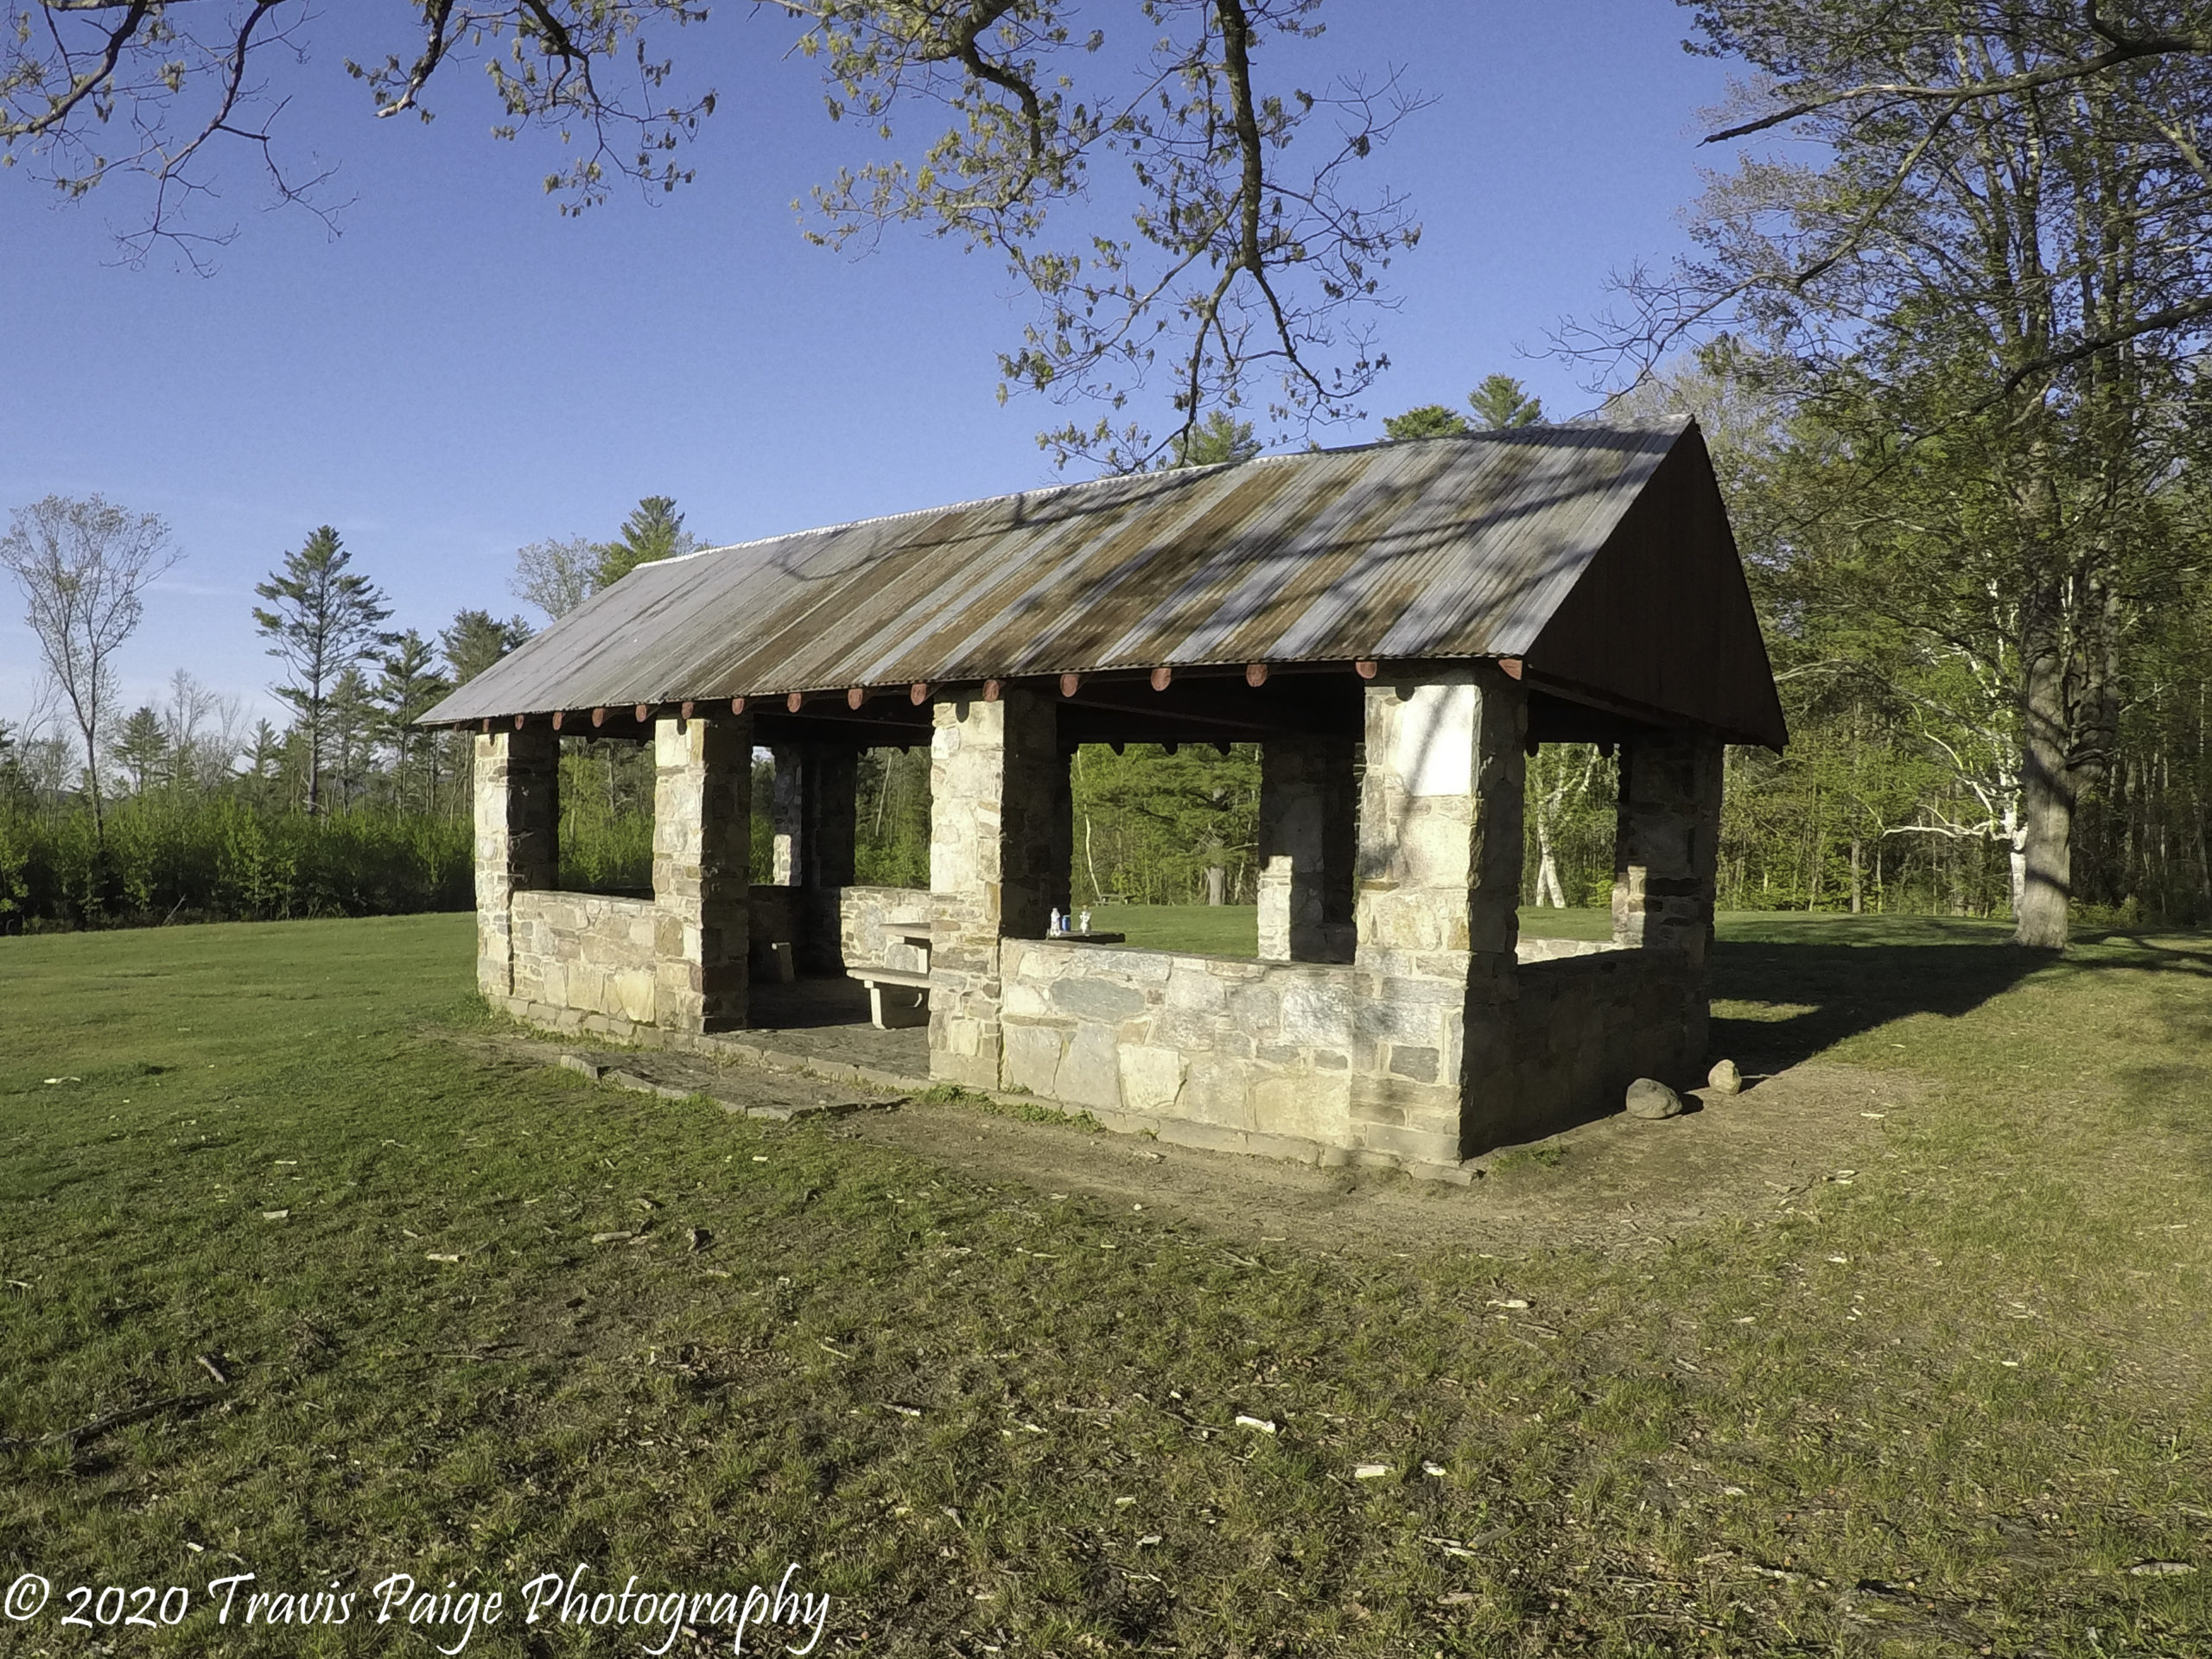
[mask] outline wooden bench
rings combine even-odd
[[[928,1015],[927,995],[931,981],[928,972],[880,967],[849,968],[848,976],[865,984],[868,990],[872,1025],[880,1030],[925,1025]],[[907,991],[918,993],[908,1001],[899,994]],[[887,998],[886,987],[893,988]]]

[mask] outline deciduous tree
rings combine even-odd
[[[1815,147],[1808,161],[1752,158],[1713,184],[1697,212],[1701,258],[1628,283],[1632,314],[1565,340],[1568,349],[1646,365],[1699,328],[1728,325],[1770,350],[1839,435],[1859,486],[1838,498],[1856,602],[1878,604],[1931,645],[1966,652],[2003,698],[2018,749],[2021,874],[2015,938],[2039,948],[2065,944],[2075,807],[2109,764],[2134,642],[2174,571],[2170,500],[2190,426],[2204,419],[2200,354],[2212,335],[2212,150],[2203,118],[2212,103],[2212,8],[2201,0],[2148,0],[2109,8],[1970,0],[1910,7],[1856,0],[1808,8],[1789,0],[1692,0],[1706,50],[1741,58],[1760,73],[1714,142],[1784,128]]]
[[[105,815],[100,775],[104,727],[115,695],[114,658],[142,619],[143,590],[181,556],[173,547],[167,523],[156,515],[133,513],[95,494],[80,499],[52,495],[14,512],[9,534],[0,539],[0,563],[16,577],[27,601],[26,620],[38,642],[45,669],[76,727],[85,765],[85,784],[93,808],[96,845],[105,848]]]
[[[1128,0],[1079,13],[1073,0],[767,0],[759,10],[798,29],[781,41],[822,67],[831,115],[897,146],[911,114],[925,132],[890,159],[840,171],[816,194],[815,237],[834,246],[907,222],[1002,257],[1036,306],[1020,340],[999,354],[1002,388],[1104,409],[1040,435],[1053,454],[1128,471],[1154,464],[1210,413],[1265,386],[1270,418],[1290,433],[1348,415],[1387,363],[1372,330],[1384,270],[1420,233],[1405,198],[1387,188],[1357,190],[1358,169],[1418,104],[1393,72],[1300,84],[1272,55],[1319,32],[1320,0]],[[73,195],[121,173],[142,178],[150,202],[130,246],[140,253],[164,238],[197,263],[205,242],[230,233],[203,226],[213,156],[226,141],[257,158],[281,200],[316,203],[321,175],[287,165],[276,118],[294,92],[289,63],[378,8],[309,13],[282,0],[22,0],[0,41],[0,143]],[[569,212],[601,200],[617,178],[666,191],[693,176],[679,151],[716,102],[711,91],[682,90],[666,35],[709,19],[701,0],[415,0],[406,50],[349,62],[377,116],[427,115],[434,82],[454,63],[474,60],[489,73],[501,137],[534,128],[557,134],[566,156],[544,181]]]

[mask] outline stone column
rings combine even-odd
[[[857,811],[856,795],[858,750],[854,745],[819,743],[804,745],[803,817],[805,837],[799,884],[816,888],[841,888],[854,883]]]
[[[558,880],[558,736],[548,724],[477,736],[474,741],[473,779],[474,815],[479,989],[486,996],[505,997],[512,995],[512,899],[515,891],[553,889]]]
[[[772,837],[773,868],[767,877],[770,884],[786,887],[800,886],[804,873],[803,868],[804,778],[804,745],[782,744],[772,747],[773,768]]]
[[[774,747],[773,885],[804,890],[791,896],[792,948],[798,964],[815,972],[835,974],[843,971],[837,892],[855,881],[858,749],[851,744],[803,742]]]
[[[1681,952],[1701,970],[1711,949],[1722,788],[1722,745],[1718,739],[1688,731],[1669,731],[1633,739],[1622,747],[1616,844],[1616,874],[1611,902],[1614,940],[1623,946]]]
[[[740,1029],[747,1018],[752,731],[749,716],[657,721],[653,879],[656,912],[656,1023],[691,1033]]]
[[[1456,1162],[1478,1120],[1511,1114],[1510,1022],[1517,987],[1515,958],[1522,848],[1525,692],[1490,663],[1481,663],[1416,683],[1370,686],[1366,694],[1366,762],[1358,829],[1356,964],[1357,993],[1351,1113],[1352,1131],[1368,1147],[1427,1161]]]
[[[1352,746],[1348,741],[1319,737],[1269,739],[1262,747],[1262,781],[1258,822],[1258,957],[1263,960],[1319,962],[1341,959],[1333,944],[1352,921],[1357,813]]]
[[[1065,889],[1071,857],[1066,817],[1058,808],[1064,787],[1055,704],[1039,693],[1009,687],[997,702],[969,700],[937,702],[931,753],[931,933],[930,1044],[931,1076],[972,1086],[995,1088],[1000,1084],[1000,939],[1043,937],[1055,896]]]

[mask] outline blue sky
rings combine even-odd
[[[461,606],[523,610],[509,588],[516,549],[547,537],[610,534],[641,494],[673,494],[695,532],[727,542],[1053,481],[1033,436],[1057,411],[1034,398],[995,402],[995,350],[1014,342],[1026,312],[997,260],[917,235],[892,233],[873,256],[853,259],[804,243],[789,204],[837,168],[874,153],[863,133],[826,120],[811,65],[780,55],[789,29],[727,3],[716,21],[670,41],[721,105],[691,150],[698,182],[649,201],[627,190],[580,218],[562,219],[537,182],[557,161],[550,138],[493,141],[486,96],[467,67],[436,91],[435,124],[374,122],[340,60],[374,44],[340,38],[343,9],[324,10],[283,130],[292,151],[340,164],[325,198],[344,203],[338,237],[298,209],[270,210],[245,155],[224,156],[215,223],[240,231],[205,278],[159,255],[136,270],[117,264],[115,232],[130,227],[136,199],[119,190],[67,207],[18,169],[0,175],[0,306],[9,336],[0,416],[0,510],[53,493],[93,493],[169,519],[186,558],[155,590],[121,674],[128,702],[149,699],[177,666],[271,715],[270,671],[249,618],[252,587],[316,525],[329,522],[395,603],[394,626],[435,630]],[[1681,249],[1680,208],[1699,191],[1698,111],[1722,97],[1729,67],[1681,51],[1684,16],[1669,0],[1331,0],[1323,41],[1270,48],[1262,70],[1297,53],[1300,81],[1398,66],[1433,100],[1369,167],[1414,196],[1425,236],[1389,272],[1402,308],[1381,321],[1392,368],[1360,424],[1323,435],[1332,444],[1380,436],[1379,416],[1428,401],[1454,404],[1487,372],[1517,373],[1560,416],[1591,404],[1571,368],[1536,356],[1557,319],[1599,308],[1608,272]],[[20,720],[35,689],[35,648],[11,585],[0,589],[0,719]],[[1102,25],[1134,5],[1092,0]]]

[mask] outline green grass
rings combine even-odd
[[[469,918],[448,916],[0,940],[0,1577],[194,1589],[195,1609],[176,1630],[64,1630],[56,1615],[6,1627],[16,1652],[427,1654],[421,1631],[218,1627],[200,1589],[244,1570],[264,1590],[366,1589],[391,1573],[488,1592],[588,1561],[602,1584],[734,1591],[782,1574],[833,1598],[823,1651],[930,1654],[2191,1654],[2212,1650],[2212,1415],[2204,1318],[2212,1236],[2212,948],[2204,937],[2100,938],[2057,963],[2018,959],[1987,926],[1890,918],[1727,918],[1717,963],[1724,1039],[1926,1078],[1920,1103],[1884,1122],[1859,1176],[1636,1253],[1433,1245],[1323,1249],[1287,1225],[1272,1243],[921,1160],[820,1123],[780,1128],[470,1057],[432,1028],[485,1029],[471,994]],[[632,1653],[646,1640],[552,1637],[510,1617],[474,1637],[468,1653]],[[78,1443],[48,1438],[126,1408],[175,1402]]]
[[[1100,905],[1092,909],[1092,926],[1096,931],[1124,931],[1131,946],[1159,950],[1249,957],[1257,955],[1255,906],[1204,906]],[[1530,937],[1599,939],[1611,938],[1610,911],[1600,909],[1555,910],[1525,907],[1520,912],[1522,932]]]
[[[1152,905],[1101,905],[1092,907],[1093,931],[1125,932],[1128,945],[1157,950],[1247,957],[1257,955],[1255,906]]]

